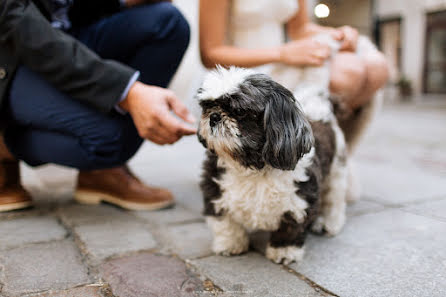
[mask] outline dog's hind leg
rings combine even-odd
[[[295,219],[291,212],[286,212],[283,216],[278,230],[271,233],[271,237],[265,252],[266,257],[276,263],[289,264],[293,262],[299,262],[304,257],[304,243],[307,233],[305,224],[299,224]]]
[[[218,217],[214,216],[210,216],[206,217],[206,221],[213,232],[214,237],[212,249],[216,254],[220,254],[225,256],[234,255],[240,254],[247,251],[249,247],[249,238],[246,230],[239,224],[232,219],[227,215],[223,215]]]
[[[337,149],[330,172],[325,183],[322,195],[322,205],[321,214],[313,224],[312,229],[313,232],[321,234],[326,234],[332,236],[340,232],[346,220],[346,201],[348,189],[348,170],[346,157],[345,142],[340,127],[334,125]]]
[[[352,203],[356,202],[360,199],[361,193],[361,189],[360,180],[356,168],[352,162],[352,160],[348,160],[347,166],[348,174],[348,179],[347,194],[346,199],[347,203]]]

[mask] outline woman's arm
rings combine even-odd
[[[200,36],[200,51],[202,62],[206,67],[211,68],[218,64],[226,66],[253,67],[270,63],[278,62],[296,66],[315,65],[320,65],[328,57],[329,53],[328,47],[311,40],[302,40],[282,45],[282,46],[270,48],[246,49],[233,46],[226,44],[225,39],[227,32],[230,0],[200,0],[200,18],[199,22]]]

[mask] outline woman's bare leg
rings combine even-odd
[[[359,56],[355,53],[341,52],[336,55],[332,62],[330,88],[333,93],[339,96],[346,107],[353,111],[367,104],[372,99],[375,92],[385,84],[388,78],[388,70],[386,61],[383,55],[379,51],[367,52],[367,56]]]

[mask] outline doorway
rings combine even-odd
[[[442,12],[428,13],[426,19],[426,37],[425,48],[424,71],[423,91],[426,93],[446,93],[446,11],[440,11]]]

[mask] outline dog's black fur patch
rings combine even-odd
[[[204,202],[204,209],[203,214],[209,216],[207,215],[216,216],[221,216],[223,212],[216,212],[214,206],[213,201],[218,199],[222,196],[222,191],[219,186],[214,180],[214,178],[218,180],[225,171],[225,168],[218,167],[217,162],[218,158],[217,155],[209,151],[206,151],[207,157],[203,165],[203,172],[202,179],[200,183],[200,187],[203,194]]]
[[[320,121],[314,121],[310,123],[312,129],[315,141],[316,154],[320,164],[322,176],[324,177],[328,176],[333,160],[335,154],[336,142],[335,134],[332,127],[330,123],[324,123]]]

